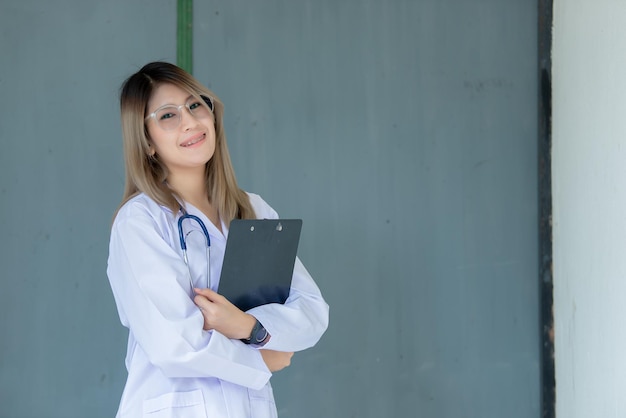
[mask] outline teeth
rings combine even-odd
[[[195,140],[188,142],[184,144],[182,144],[182,146],[187,147],[195,144],[202,140],[204,137],[204,135]]]

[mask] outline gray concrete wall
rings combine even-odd
[[[536,4],[520,0],[330,1],[195,2],[194,74],[225,101],[228,139],[241,186],[264,196],[283,216],[305,219],[299,254],[316,279],[331,306],[331,326],[318,346],[295,356],[292,367],[273,377],[280,417],[539,417],[539,352],[537,255],[536,76]],[[105,273],[110,221],[121,196],[123,177],[117,91],[124,78],[151,59],[175,60],[176,3],[172,0],[88,2],[31,0],[0,4],[0,204],[0,262],[2,277],[0,308],[0,417],[111,417],[115,412],[125,377],[123,362],[126,333],[119,323]]]

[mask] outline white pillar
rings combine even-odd
[[[554,261],[554,294],[557,418],[621,418],[626,416],[626,0],[554,0],[553,61],[553,150],[552,154]]]

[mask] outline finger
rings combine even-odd
[[[193,300],[196,305],[202,310],[208,309],[210,306],[211,302],[205,297],[201,295],[196,295]]]
[[[218,293],[208,288],[201,288],[203,289],[198,288],[194,288],[194,292],[199,295],[201,295],[212,301],[216,299],[216,298],[220,296]]]
[[[194,292],[197,294],[205,296],[210,295],[212,291],[208,288],[194,288]]]

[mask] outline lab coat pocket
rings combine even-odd
[[[187,392],[173,392],[164,394],[155,398],[144,400],[143,405],[143,418],[207,418],[203,394],[201,390],[195,390]]]
[[[269,383],[259,390],[248,389],[251,412],[250,417],[253,418],[277,418],[277,413],[271,385]]]

